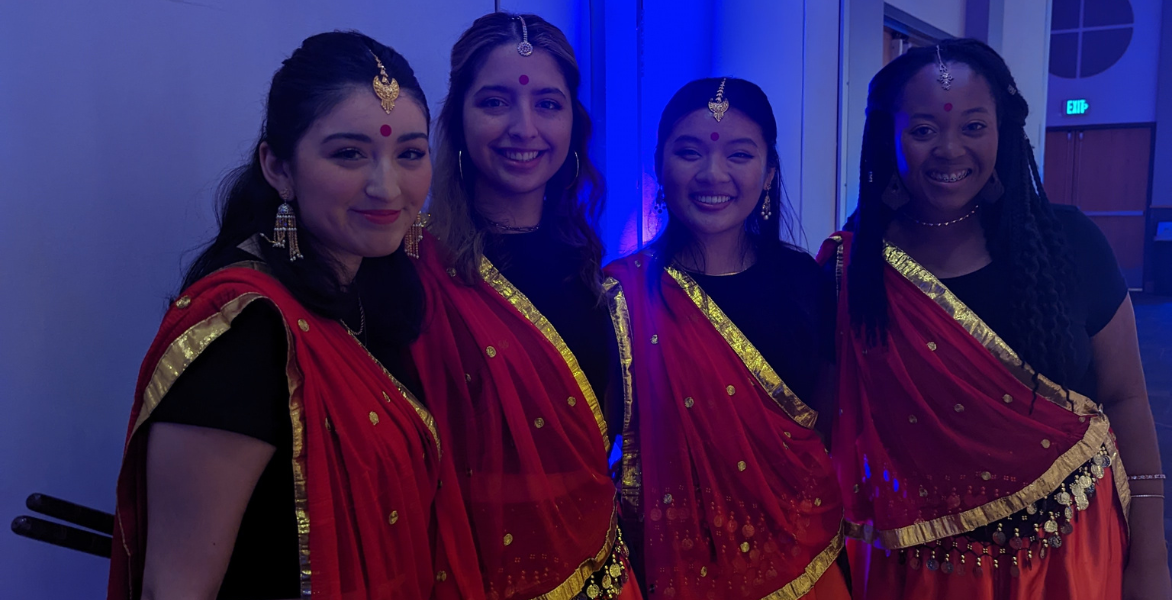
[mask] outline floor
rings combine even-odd
[[[1138,295],[1133,297],[1135,308],[1139,338],[1149,396],[1160,444],[1162,460],[1165,472],[1172,472],[1172,297],[1161,297]],[[1165,502],[1165,524],[1166,538],[1172,539],[1172,504]]]

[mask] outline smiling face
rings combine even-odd
[[[774,169],[768,165],[768,152],[760,126],[734,107],[718,123],[706,108],[691,112],[676,124],[665,144],[661,177],[666,203],[672,218],[677,219],[700,238],[743,230],[745,222],[761,198],[765,183],[773,178]]]
[[[950,90],[944,90],[937,80],[939,75],[936,64],[927,65],[911,78],[903,90],[901,103],[895,115],[895,133],[899,173],[911,197],[913,209],[926,216],[947,218],[966,210],[993,174],[997,157],[998,137],[996,104],[986,80],[964,63],[949,63],[949,69],[954,78]]]
[[[466,152],[479,173],[480,183],[505,194],[523,194],[542,189],[564,163],[569,153],[573,126],[572,100],[567,83],[554,57],[544,50],[538,49],[526,58],[517,52],[515,43],[500,45],[489,53],[464,98],[463,117]]]
[[[299,208],[299,224],[314,235],[335,260],[356,271],[361,258],[386,256],[396,251],[423,204],[429,190],[432,167],[428,155],[428,122],[417,101],[405,93],[390,114],[386,113],[369,87],[356,87],[342,102],[312,124],[297,144],[293,160],[289,162],[278,159],[265,142],[260,146],[260,155],[266,178],[276,190],[292,190]]]

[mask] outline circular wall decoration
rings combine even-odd
[[[1125,54],[1132,40],[1135,17],[1133,8],[1129,0],[1054,0],[1052,10],[1052,28],[1050,54],[1050,73],[1056,76],[1069,79],[1090,77],[1102,73],[1118,62]]]

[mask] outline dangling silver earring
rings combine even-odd
[[[660,187],[657,192],[656,198],[653,202],[653,209],[656,214],[662,214],[666,210],[665,193],[662,187]]]
[[[772,215],[771,204],[771,199],[769,195],[770,187],[766,187],[763,193],[764,197],[760,214],[763,220],[768,221]]]
[[[458,165],[459,173],[461,181],[464,181],[464,175],[462,163],[462,149],[458,153]]]
[[[304,258],[300,252],[295,211],[290,203],[293,198],[292,191],[286,188],[280,192],[280,196],[283,201],[278,207],[272,240],[265,238],[274,247],[287,248],[290,262]]]

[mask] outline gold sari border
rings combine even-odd
[[[600,431],[605,450],[609,454],[611,447],[607,432],[606,422],[596,395],[575,356],[551,323],[522,292],[509,282],[487,257],[482,257],[480,271],[482,279],[517,310],[521,315],[532,323],[556,349],[569,369],[594,416]]]
[[[825,573],[836,561],[844,546],[844,534],[842,526],[832,540],[829,546],[819,553],[806,567],[802,574],[782,588],[761,599],[762,600],[796,600],[808,594]]]
[[[1021,382],[1032,389],[1034,385],[1034,370],[1020,358],[1016,352],[974,312],[970,309],[933,274],[896,246],[886,242],[884,252],[887,262],[901,275],[936,303],[988,350]],[[1038,394],[1061,407],[1067,408],[1066,390],[1043,375],[1037,374]],[[1098,405],[1088,397],[1070,390],[1069,397],[1074,406],[1074,412],[1081,416],[1093,416],[1102,414]]]
[[[732,321],[689,275],[673,267],[667,267],[666,271],[679,285],[696,306],[707,318],[737,355],[770,397],[774,399],[778,406],[799,425],[807,429],[812,429],[817,421],[818,413],[805,404],[785,383],[755,347]]]
[[[1017,492],[960,513],[947,515],[908,526],[889,530],[874,530],[873,526],[847,522],[847,536],[887,550],[901,549],[929,543],[944,538],[961,535],[1013,515],[1049,495],[1072,473],[1092,458],[1110,438],[1109,424],[1105,418],[1093,417],[1084,437],[1069,450],[1058,458],[1050,468],[1034,481]]]
[[[440,438],[433,415],[414,395],[407,387],[403,384],[366,348],[352,331],[342,323],[343,327],[354,341],[366,354],[374,364],[378,366],[399,392],[408,402],[430,433],[438,454],[442,457],[442,448]]]
[[[232,321],[249,305],[254,301],[262,298],[261,294],[250,292],[241,295],[225,303],[220,311],[197,323],[189,328],[172,341],[156,364],[151,377],[143,392],[143,404],[131,433],[132,437],[147,420],[180,376],[209,345],[230,329]]]
[[[290,396],[289,405],[293,444],[292,464],[294,476],[295,510],[298,534],[299,580],[300,594],[301,600],[310,600],[312,595],[309,535],[310,531],[310,522],[308,512],[307,473],[305,449],[305,422],[302,381],[302,375],[297,365],[292,331],[286,322],[287,357],[286,370]]]
[[[633,383],[631,371],[633,359],[630,316],[625,294],[620,283],[616,279],[608,277],[602,285],[608,297],[611,320],[617,337],[622,376],[624,409],[622,428],[622,449],[620,495],[624,507],[637,512],[641,502],[641,481],[638,451],[634,432],[631,426],[633,410]]]
[[[614,549],[618,531],[618,513],[617,509],[612,512],[611,521],[604,544],[597,554],[583,562],[567,579],[552,590],[533,599],[534,600],[572,600],[581,593],[588,579],[603,566]]]

